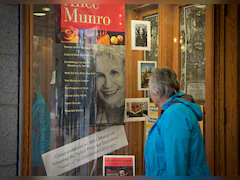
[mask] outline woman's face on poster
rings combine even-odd
[[[122,59],[119,57],[113,56],[113,60],[109,55],[105,54],[98,57],[97,58],[97,89],[100,97],[105,103],[111,107],[118,107],[123,105],[124,103],[124,73],[123,68],[124,70]]]

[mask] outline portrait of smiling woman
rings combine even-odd
[[[115,46],[97,45],[96,62],[96,79],[97,99],[97,108],[96,125],[104,125],[123,124],[124,120],[124,100],[125,96],[124,77],[124,70],[125,58],[124,54],[125,50],[124,46]]]

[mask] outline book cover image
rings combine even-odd
[[[117,155],[119,156],[111,155],[106,155],[104,156],[103,157],[103,176],[135,176],[135,156],[123,155]]]

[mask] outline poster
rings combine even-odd
[[[150,130],[159,117],[158,114],[158,109],[153,102],[150,102],[149,107],[149,118],[145,123],[145,141],[147,137]]]
[[[206,35],[206,5],[199,5],[195,4],[197,5],[192,5],[181,7],[180,16],[180,36],[181,58],[181,65],[180,86],[180,90],[188,94],[192,95],[195,101],[205,101],[205,73],[206,55],[205,51]]]
[[[125,122],[143,121],[145,121],[149,119],[149,98],[126,98],[125,101]]]
[[[87,163],[104,155],[110,153],[123,147],[128,145],[128,143],[125,132],[124,126],[113,126],[103,130],[68,144],[61,147],[53,150],[42,155],[43,162],[48,176],[55,176],[60,175],[82,165]]]
[[[135,176],[135,156],[123,155],[110,155],[106,156],[103,156],[103,176]]]
[[[65,128],[83,126],[99,126],[120,125],[124,123],[124,98],[125,94],[124,79],[125,51],[125,5],[121,4],[117,6],[113,4],[61,4],[61,22],[57,37],[61,44],[61,57],[59,60],[57,71],[56,71],[58,94],[59,123]]]

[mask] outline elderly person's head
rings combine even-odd
[[[175,72],[168,68],[156,68],[153,72],[151,77],[149,83],[150,94],[151,98],[157,107],[161,107],[170,97],[178,92],[179,92],[179,83]]]

